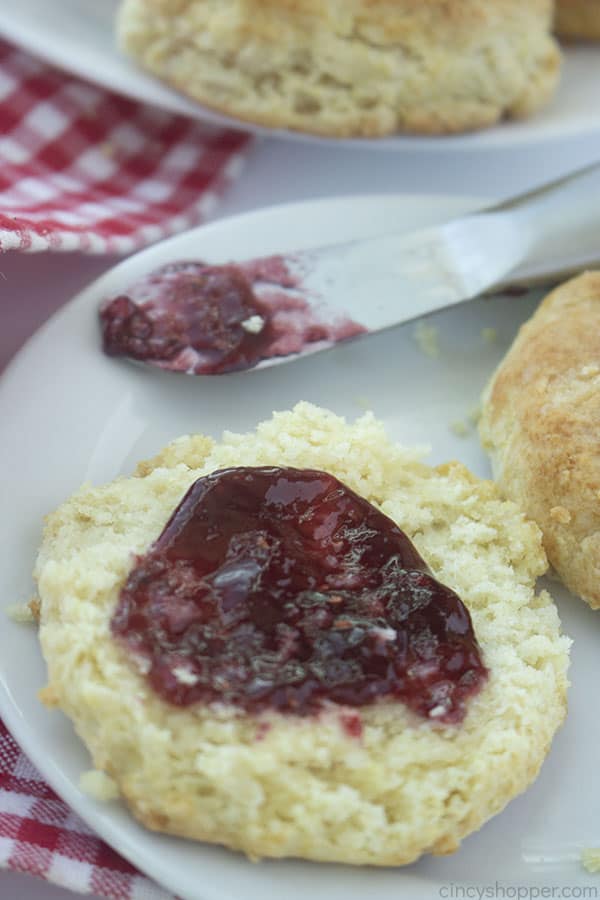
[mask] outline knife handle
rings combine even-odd
[[[600,164],[596,164],[551,184],[500,205],[495,210],[512,218],[515,227],[523,232],[528,248],[523,262],[524,266],[538,267],[551,265],[556,258],[569,259],[600,257]]]

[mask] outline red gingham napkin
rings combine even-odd
[[[0,40],[0,250],[77,250],[92,253],[126,253],[200,222],[212,211],[224,187],[239,171],[251,138],[244,133],[218,129],[140,105],[64,75]],[[170,900],[170,896],[106,845],[56,796],[18,747],[0,720],[0,868],[30,873],[77,892],[97,895],[117,900]]]
[[[66,75],[0,40],[0,250],[15,249],[26,251],[55,250],[124,255],[203,221],[212,212],[226,184],[238,174],[251,138],[243,132],[220,129],[136,103]]]
[[[116,900],[173,900],[172,896],[139,872],[97,837],[52,791],[16,744],[0,720],[0,867],[39,876],[58,885],[83,894],[92,894]]]

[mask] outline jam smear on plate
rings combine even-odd
[[[124,293],[104,303],[100,311],[103,351],[110,356],[123,356],[153,364],[161,368],[193,374],[218,374],[254,367],[261,359],[298,353],[309,344],[332,343],[364,332],[365,328],[345,317],[310,304],[293,290],[297,284],[284,257],[276,256],[238,265],[207,265],[200,262],[184,262],[169,264],[141,279]]]
[[[466,606],[453,591],[436,581],[405,533],[390,519],[331,475],[321,471],[278,467],[241,467],[224,469],[200,478],[193,484],[146,555],[139,557],[122,590],[111,622],[112,632],[141,663],[154,690],[168,702],[182,706],[219,701],[253,712],[269,709],[303,716],[316,713],[330,702],[358,708],[384,698],[400,700],[420,716],[444,723],[459,723],[465,715],[467,699],[479,690],[487,675]],[[349,735],[360,736],[360,721],[349,715],[343,723]]]

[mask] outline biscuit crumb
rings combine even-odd
[[[115,799],[119,796],[119,790],[116,782],[105,773],[98,770],[88,770],[80,775],[79,782],[79,786],[82,792],[95,799],[100,801],[105,802]]]
[[[384,642],[396,640],[397,634],[396,630],[390,627],[375,627],[370,630],[375,639]]]
[[[172,673],[178,683],[190,686],[197,684],[200,678],[191,671],[183,666],[180,666],[173,668]]]
[[[458,420],[449,424],[450,429],[453,433],[459,437],[466,437],[469,433],[471,429],[470,424],[462,420]]]
[[[16,603],[9,605],[6,609],[6,614],[10,620],[18,624],[34,624],[36,620],[35,616],[30,604]]]
[[[416,343],[423,354],[431,358],[435,358],[439,357],[439,345],[438,340],[439,336],[439,332],[438,328],[425,322],[421,321],[416,324],[413,334]]]
[[[59,702],[57,692],[54,686],[49,684],[38,692],[38,697],[41,703],[50,708],[57,707]]]
[[[600,872],[600,848],[596,847],[594,848],[584,848],[581,853],[581,861],[584,868],[591,873],[596,873]]]
[[[484,342],[488,344],[494,344],[497,340],[498,335],[496,329],[491,327],[485,327],[481,329],[481,337]]]
[[[134,654],[131,658],[135,666],[141,675],[146,675],[150,672],[151,666],[150,660],[143,656]]]
[[[476,404],[478,405],[473,406],[468,413],[468,417],[469,421],[475,425],[478,423],[481,417],[482,413],[481,404]]]
[[[28,605],[32,615],[37,624],[39,623],[41,614],[41,603],[40,599],[36,594],[30,598]]]
[[[559,505],[551,508],[550,513],[550,517],[554,520],[562,524],[570,524],[572,516],[570,512],[564,507]]]
[[[368,411],[372,409],[372,404],[367,396],[360,394],[362,395],[357,395],[353,398],[356,406],[360,409],[364,411]]]
[[[241,327],[247,332],[251,334],[258,334],[264,327],[265,323],[265,319],[259,315],[256,314],[249,317],[241,322]]]

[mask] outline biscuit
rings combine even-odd
[[[42,699],[63,709],[90,750],[94,768],[112,777],[135,816],[148,828],[227,846],[255,858],[289,856],[357,864],[397,865],[411,862],[425,852],[447,854],[534,779],[565,714],[569,639],[561,635],[557,611],[547,592],[534,593],[534,582],[547,566],[538,528],[513,504],[500,499],[493,483],[478,480],[457,462],[432,469],[421,463],[418,453],[390,444],[381,425],[368,413],[353,424],[305,402],[290,412],[278,413],[247,435],[226,433],[219,444],[191,436],[174,442],[133,476],[102,487],[86,486],[48,518],[36,569],[41,605],[40,639],[50,678]],[[346,708],[332,703],[315,718],[268,710],[254,715],[225,704],[172,706],[159,697],[127,652],[113,638],[108,626],[121,588],[135,559],[156,539],[180,498],[199,475],[238,465],[251,466],[280,465],[321,469],[334,475],[397,522],[412,539],[438,578],[458,592],[469,609],[488,675],[459,726],[434,723],[413,713],[402,703],[385,699],[359,707],[362,735],[354,736],[339,724]]]
[[[551,32],[553,8],[551,0],[413,0],[180,0],[124,0],[117,19],[118,40],[122,49],[148,71],[208,107],[251,123],[337,137],[375,137],[398,132],[445,134],[489,126],[504,117],[528,117],[551,97],[559,74],[560,56]]]
[[[557,0],[556,11],[556,32],[562,39],[600,39],[600,0]]]
[[[511,348],[495,373],[484,394],[480,432],[483,445],[490,454],[496,479],[504,494],[517,502],[542,529],[544,546],[550,562],[565,585],[593,608],[600,608],[600,453],[598,447],[598,431],[600,424],[600,272],[591,272],[570,280],[549,294],[532,317],[520,330]]]

